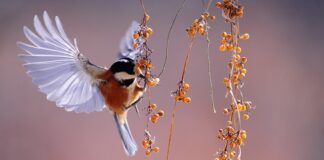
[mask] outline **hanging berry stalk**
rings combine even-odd
[[[160,118],[164,116],[164,111],[160,109],[161,110],[157,111],[157,105],[152,103],[151,104],[150,88],[155,86],[159,84],[160,79],[152,73],[153,64],[151,58],[150,60],[150,56],[153,52],[148,46],[147,42],[149,38],[153,33],[153,29],[147,26],[148,21],[150,20],[150,16],[148,15],[144,6],[143,0],[140,0],[140,2],[144,12],[144,17],[143,15],[142,21],[140,25],[140,30],[136,32],[133,35],[134,40],[135,38],[135,42],[133,45],[134,48],[139,48],[140,52],[141,52],[140,56],[136,58],[136,64],[138,68],[145,71],[144,76],[144,85],[148,87],[147,88],[148,106],[144,108],[146,111],[146,115],[147,119],[146,128],[144,132],[144,139],[142,144],[144,149],[146,150],[145,153],[148,157],[153,152],[159,152],[159,147],[153,147],[153,146],[155,142],[155,136],[153,139],[152,137],[149,130],[150,123],[151,123],[155,124]]]
[[[225,147],[218,152],[215,160],[230,160],[235,158],[240,160],[241,156],[241,147],[244,143],[247,137],[247,132],[242,129],[241,122],[241,114],[243,114],[243,119],[248,120],[252,109],[250,101],[246,101],[243,96],[242,90],[243,84],[243,80],[246,75],[247,71],[245,67],[247,62],[247,58],[242,56],[242,50],[239,44],[240,40],[247,39],[250,37],[247,33],[240,35],[239,24],[238,19],[243,17],[244,7],[238,3],[238,0],[223,0],[223,2],[217,2],[216,7],[222,10],[222,14],[225,19],[225,22],[229,23],[231,28],[230,33],[224,32],[221,35],[222,38],[220,43],[219,50],[223,52],[227,51],[231,53],[231,58],[228,64],[229,72],[228,76],[223,79],[223,82],[227,90],[226,97],[230,95],[231,102],[229,106],[223,110],[223,113],[229,117],[225,128],[219,130],[218,137],[221,140],[225,142]]]
[[[196,34],[200,34],[200,35],[204,36],[209,33],[208,32],[209,27],[208,22],[210,20],[214,20],[216,16],[212,16],[206,11],[200,15],[200,17],[194,20],[193,21],[190,27],[186,29],[186,31],[190,41],[188,49],[188,51],[186,54],[183,68],[180,82],[178,84],[178,88],[177,90],[173,92],[174,101],[174,105],[171,118],[171,122],[170,126],[168,143],[166,160],[169,160],[172,138],[174,126],[175,115],[177,103],[179,101],[181,101],[185,103],[190,103],[191,99],[187,94],[188,91],[190,86],[189,83],[185,83],[185,77],[187,69],[187,65],[188,65],[194,41]],[[214,105],[214,102],[212,98],[213,103]],[[184,0],[183,5],[185,2]]]

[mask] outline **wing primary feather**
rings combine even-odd
[[[70,46],[73,46],[71,42],[67,36],[65,32],[62,24],[59,17],[57,16],[55,16],[55,19],[56,25],[61,36]],[[77,50],[77,46],[75,46],[76,48]]]
[[[26,37],[31,43],[31,45],[21,42],[17,42],[17,46],[26,52],[25,53],[17,56],[25,62],[23,66],[26,70],[27,74],[32,77],[33,83],[38,86],[39,90],[47,95],[47,99],[55,102],[58,107],[63,107],[66,111],[85,112],[101,111],[105,106],[105,101],[99,90],[96,82],[98,75],[105,73],[107,69],[99,67],[93,64],[79,51],[76,39],[73,39],[73,45],[67,36],[59,17],[55,16],[55,22],[51,20],[50,16],[44,10],[42,23],[37,15],[34,16],[34,24],[35,32],[31,31],[28,27],[24,26],[23,30]]]
[[[30,30],[28,27],[24,26],[24,33],[27,39],[35,45],[35,46],[43,48],[47,48],[59,51],[66,51],[64,50],[63,49],[44,41]]]
[[[68,45],[61,37],[58,33],[58,32],[53,25],[51,20],[47,12],[45,10],[43,16],[43,17],[45,24],[46,27],[49,32],[56,41],[62,45],[63,45],[69,49],[69,50],[74,51],[75,49],[70,46],[72,45]]]

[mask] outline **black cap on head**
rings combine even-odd
[[[120,72],[125,72],[131,75],[134,75],[135,74],[134,69],[135,65],[134,60],[133,60],[129,58],[125,57],[120,59],[111,65],[110,69],[113,73],[114,74]]]

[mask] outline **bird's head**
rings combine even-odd
[[[133,60],[129,58],[122,58],[120,59],[114,63],[112,65],[110,68],[114,76],[118,81],[122,81],[127,80],[134,79],[138,77],[142,77],[142,73],[141,70],[136,67],[134,60]]]

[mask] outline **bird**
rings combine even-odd
[[[128,111],[142,99],[146,87],[140,85],[140,79],[144,77],[141,70],[136,64],[136,58],[143,53],[139,48],[133,48],[135,41],[133,37],[133,33],[140,31],[140,24],[135,21],[132,22],[120,44],[120,50],[117,55],[117,59],[109,68],[98,66],[92,63],[84,54],[79,51],[76,39],[72,43],[65,32],[59,16],[55,16],[55,22],[53,22],[48,13],[44,10],[43,17],[43,24],[36,14],[33,20],[36,33],[35,33],[25,26],[23,28],[24,34],[31,44],[18,41],[17,44],[25,53],[17,56],[24,61],[23,67],[26,69],[26,73],[32,78],[32,82],[39,88],[39,90],[47,95],[47,100],[55,102],[57,106],[65,109],[66,111],[79,113],[83,112],[88,113],[108,109],[113,115],[126,155],[133,157],[138,149],[128,124],[127,117]],[[142,42],[137,40],[138,44],[142,45]]]

